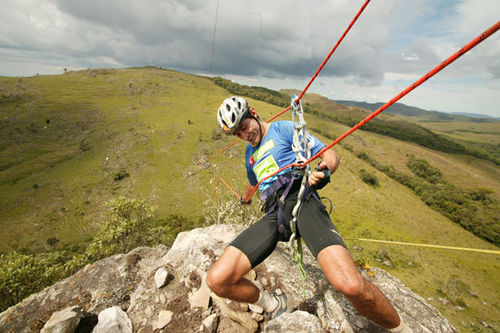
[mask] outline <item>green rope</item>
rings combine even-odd
[[[303,260],[303,252],[301,239],[298,239],[296,249],[294,249],[293,258],[298,267],[301,278],[302,290],[303,296],[305,300],[306,297],[306,283],[307,276]]]

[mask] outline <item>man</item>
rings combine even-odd
[[[287,241],[291,236],[290,223],[293,209],[296,203],[301,181],[290,175],[291,170],[287,169],[281,173],[259,183],[259,189],[266,200],[264,205],[267,209],[267,214],[239,235],[227,248],[208,273],[206,283],[217,295],[237,301],[256,304],[264,308],[271,320],[283,313],[291,311],[291,296],[286,294],[278,295],[271,295],[244,278],[244,275],[270,255],[279,241]],[[352,302],[358,312],[377,324],[394,332],[410,332],[384,295],[371,283],[363,278],[356,268],[344,243],[315,192],[329,181],[329,177],[339,166],[339,158],[333,150],[327,150],[320,155],[321,161],[318,168],[312,171],[307,180],[308,189],[297,214],[297,230],[319,263],[326,277],[332,286]],[[249,107],[246,100],[236,95],[224,100],[218,111],[217,117],[221,128],[226,134],[232,134],[248,142],[245,156],[249,186],[243,195],[242,202],[246,202],[248,197],[258,182],[283,167],[295,162],[296,154],[292,149],[294,126],[291,121],[283,121],[268,123],[261,121],[254,109]],[[312,157],[326,146],[311,135],[308,139]]]

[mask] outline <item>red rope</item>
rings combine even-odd
[[[500,27],[500,20],[480,35],[459,50],[440,64],[416,81],[388,102],[365,118],[342,135],[309,159],[304,164],[293,163],[280,169],[268,176],[260,180],[248,197],[247,201],[252,197],[260,183],[265,180],[292,166],[303,167],[318,157],[326,151],[361,127],[369,121],[385,110],[407,94],[450,64],[464,54],[497,31]]]
[[[219,177],[219,178],[226,187],[239,199],[242,197],[221,177]]]
[[[365,2],[348,26],[340,38],[329,53],[322,63],[316,71],[304,89],[299,96],[296,101],[297,103],[301,99],[316,78],[320,72],[329,60],[332,55],[338,47],[347,34],[359,17],[370,1],[371,0],[366,0]],[[281,111],[277,114],[265,122],[270,122],[290,110],[292,106],[288,106],[288,107]],[[213,157],[218,156],[220,153],[241,140],[242,139],[238,139],[227,146],[219,150]]]
[[[351,22],[341,37],[333,48],[325,59],[311,79],[310,81],[296,100],[297,104],[304,95],[308,89],[319,73],[323,68],[326,64],[331,56],[335,51],[356,21],[363,11],[368,4],[370,0],[366,0],[365,2]]]

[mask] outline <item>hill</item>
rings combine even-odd
[[[431,121],[431,120],[436,121],[442,120],[443,121],[465,121],[478,122],[500,120],[498,119],[487,115],[470,113],[449,113],[437,111],[430,111],[400,103],[395,103],[384,112],[391,114],[413,117],[417,117]],[[335,100],[336,103],[352,106],[360,107],[368,110],[375,111],[386,103],[375,103],[362,102],[346,100]]]
[[[231,93],[211,79],[163,69],[149,67],[118,70],[105,69],[70,72],[63,75],[25,78],[0,78],[0,214],[1,286],[3,308],[75,271],[86,264],[114,253],[125,252],[139,245],[171,244],[177,232],[206,224],[249,221],[259,215],[258,201],[243,210],[234,196],[219,182],[221,176],[239,192],[245,188],[243,144],[236,144],[221,152],[234,139],[222,136],[216,127],[214,112],[222,100]],[[367,238],[488,249],[499,249],[466,230],[428,202],[416,191],[400,181],[401,174],[427,191],[440,189],[431,196],[446,209],[464,208],[463,204],[437,199],[455,197],[486,222],[491,211],[497,211],[500,194],[500,169],[495,163],[472,154],[445,152],[378,132],[358,131],[334,148],[342,158],[341,166],[321,194],[334,200],[332,218],[344,236],[355,260],[374,266],[382,266],[435,306],[461,331],[488,331],[483,322],[499,330],[500,307],[498,293],[500,260],[496,255],[379,244],[359,240]],[[326,143],[348,130],[348,122],[368,114],[367,110],[342,105],[317,95],[308,95],[304,98],[308,128]],[[255,87],[244,87],[250,103],[264,120],[283,109],[273,104],[286,103],[288,94]],[[381,115],[376,128],[384,128],[385,120],[402,133],[414,132],[434,137],[435,131],[394,115]],[[497,136],[494,129],[490,131],[480,127],[464,134]],[[28,282],[26,288],[13,290],[20,280]],[[461,123],[447,122],[448,128],[462,128]],[[492,231],[498,223],[491,219],[488,225]],[[464,139],[448,137],[451,143]],[[268,97],[273,105],[264,102]]]

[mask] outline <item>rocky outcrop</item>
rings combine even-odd
[[[0,314],[0,332],[39,332],[42,328],[48,332],[48,325],[55,325],[53,320],[49,320],[56,312],[66,310],[62,313],[75,314],[67,329],[58,332],[102,332],[111,330],[115,332],[247,332],[261,331],[270,332],[385,332],[358,314],[345,298],[329,286],[313,257],[305,250],[305,264],[308,274],[304,287],[296,267],[283,245],[279,245],[274,253],[246,277],[270,292],[286,292],[293,295],[295,311],[268,322],[261,308],[220,298],[210,292],[205,283],[207,271],[226,246],[244,227],[233,225],[216,225],[179,234],[171,249],[162,246],[155,248],[138,248],[125,255],[117,255],[89,265],[74,275],[30,297]],[[400,280],[379,269],[372,269],[373,274],[363,274],[382,290],[414,332],[455,332],[454,328],[439,313],[434,307],[426,303],[424,299],[404,286]],[[69,315],[58,315],[65,318]]]

